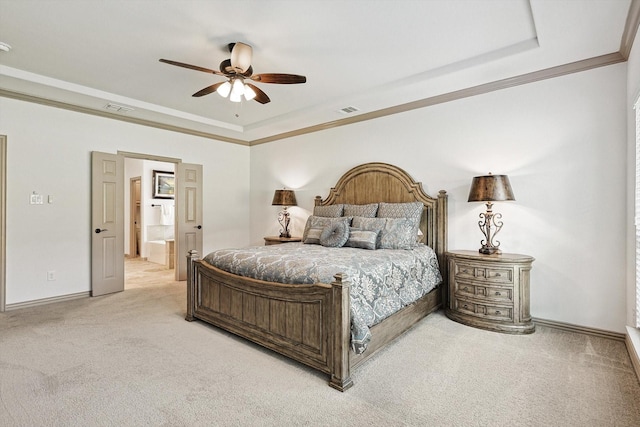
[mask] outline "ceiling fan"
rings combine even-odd
[[[228,96],[232,102],[241,102],[243,95],[246,100],[254,99],[261,104],[270,103],[270,98],[263,91],[253,84],[246,81],[247,80],[263,83],[288,84],[306,83],[306,77],[300,75],[276,73],[265,73],[253,75],[253,69],[251,65],[252,55],[252,46],[240,42],[227,44],[232,57],[220,62],[219,71],[165,59],[159,59],[160,62],[226,77],[226,81],[213,84],[193,94],[194,97],[200,97],[215,92],[226,98]]]

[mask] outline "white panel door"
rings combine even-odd
[[[200,256],[202,255],[202,165],[179,163],[176,166],[176,190],[175,209],[177,225],[177,242],[175,255],[176,257],[176,280],[186,280],[186,270],[187,266],[186,257],[189,251],[193,249],[197,250]]]
[[[124,157],[108,153],[92,152],[92,228],[91,232],[92,240],[92,272],[91,295],[97,296],[124,290]]]

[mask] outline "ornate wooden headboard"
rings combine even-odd
[[[360,165],[353,168],[343,175],[331,189],[327,198],[323,199],[317,195],[315,199],[315,205],[320,206],[344,203],[349,204],[363,204],[383,202],[391,203],[412,202],[418,201],[423,203],[424,207],[420,228],[425,238],[425,243],[434,249],[437,255],[441,270],[444,274],[446,267],[445,254],[447,250],[447,191],[441,190],[436,198],[432,197],[425,193],[420,182],[416,182],[401,168],[385,163],[374,162]]]

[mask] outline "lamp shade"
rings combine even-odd
[[[295,194],[293,190],[288,190],[282,189],[284,190],[276,190],[273,198],[272,205],[277,206],[297,206]]]
[[[468,202],[510,201],[515,200],[513,192],[507,175],[494,175],[490,174],[483,176],[478,176],[473,178],[468,198]]]

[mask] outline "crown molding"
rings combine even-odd
[[[623,62],[627,60],[620,52],[616,52],[600,56],[537,71],[476,86],[410,102],[344,119],[324,123],[251,141],[250,146],[262,144],[301,135],[352,124],[440,104],[526,84],[601,67]]]
[[[13,91],[0,89],[0,97],[4,97],[38,104],[72,111],[97,116],[126,122],[156,128],[186,134],[215,140],[225,142],[248,146],[251,142],[233,138],[227,137],[206,132],[198,131],[186,128],[153,121],[108,112],[80,106],[72,104]]]

